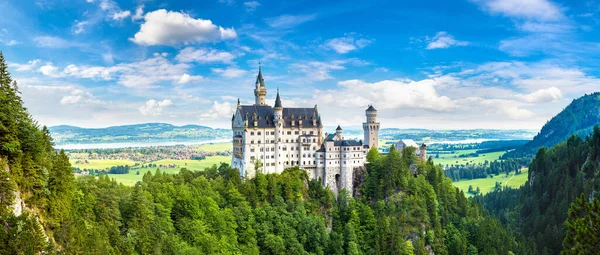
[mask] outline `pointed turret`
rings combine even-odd
[[[266,100],[267,91],[264,82],[261,66],[259,64],[259,70],[256,81],[256,86],[254,90],[255,100],[255,105],[259,106],[263,106],[266,105],[265,98]]]
[[[259,72],[257,76],[256,83],[256,84],[261,86],[265,88],[264,81],[262,73],[261,67],[259,64]]]
[[[282,105],[279,93],[279,89],[277,89],[276,101],[275,102],[274,108],[282,108]]]

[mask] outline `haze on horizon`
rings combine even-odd
[[[0,3],[4,17],[0,22],[0,48],[8,61],[13,78],[18,81],[24,102],[34,118],[44,125],[70,125],[84,127],[99,127],[152,122],[161,122],[177,125],[196,124],[227,129],[238,98],[245,104],[251,104],[258,63],[262,64],[269,102],[273,102],[277,88],[281,91],[283,106],[311,107],[317,104],[326,126],[357,126],[364,120],[364,109],[372,102],[378,110],[382,128],[470,129],[538,129],[577,97],[600,90],[600,32],[600,2],[594,1],[503,0],[427,1],[409,3],[393,1],[366,2],[362,1],[304,1],[298,2],[214,0],[201,3],[96,0],[55,2],[38,0],[34,4],[10,0]]]

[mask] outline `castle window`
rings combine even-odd
[[[254,144],[254,142],[255,141],[251,140],[251,144]]]
[[[287,131],[287,134],[290,135],[291,135],[291,131]]]
[[[295,131],[295,134],[298,135],[299,133],[299,131]]]
[[[261,140],[258,140],[257,143],[260,144],[261,144]]]
[[[261,132],[259,131],[258,130],[257,135],[261,135]]]
[[[254,135],[254,132],[251,132],[250,135]]]
[[[251,147],[250,152],[254,152],[255,150],[256,149],[252,148]]]
[[[256,158],[253,156],[251,156],[250,159],[253,160]]]

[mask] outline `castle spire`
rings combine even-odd
[[[275,106],[273,107],[278,108],[282,108],[282,105],[279,93],[279,87],[277,90],[277,94],[275,104]]]
[[[263,77],[260,62],[259,64],[259,72],[257,76],[256,84],[261,86],[264,87],[265,87],[264,81]]]

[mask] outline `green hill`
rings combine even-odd
[[[212,140],[227,139],[231,137],[231,131],[227,129],[214,129],[206,126],[194,125],[176,126],[164,123],[145,123],[142,124],[115,126],[103,128],[84,128],[73,126],[64,125],[51,127],[49,129],[54,140],[58,144],[106,143],[127,142],[170,141],[187,141],[191,140],[198,141],[207,141]]]
[[[527,143],[522,147],[515,150],[504,155],[505,158],[511,158],[529,156],[533,155],[540,147],[544,147],[548,148],[568,139],[573,134],[584,138],[591,133],[594,126],[600,124],[600,91],[592,94],[581,97],[575,100],[562,111],[545,124],[540,131],[531,142]]]

